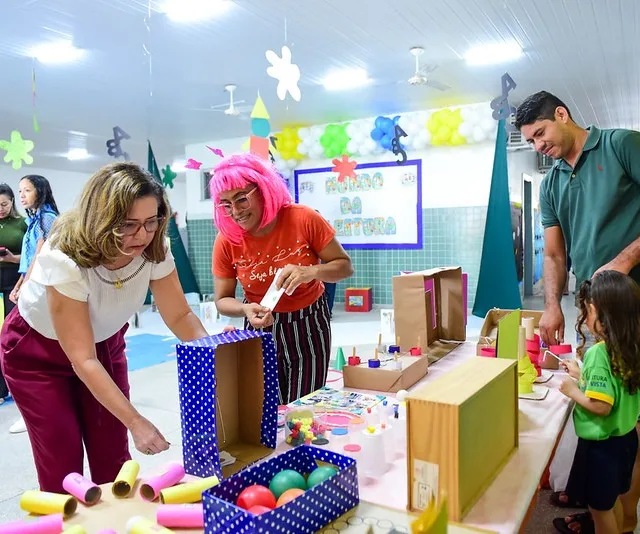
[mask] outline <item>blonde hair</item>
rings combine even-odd
[[[142,198],[151,196],[156,198],[158,205],[157,215],[161,220],[153,239],[142,255],[148,260],[156,264],[163,261],[166,255],[166,244],[165,237],[170,211],[168,200],[163,187],[152,175],[134,163],[115,163],[103,167],[90,178],[83,189],[77,207],[58,218],[50,235],[51,246],[60,250],[74,261],[79,267],[92,268],[113,262],[122,255],[121,241],[123,234],[119,231],[135,201]]]

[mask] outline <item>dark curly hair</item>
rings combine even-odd
[[[557,107],[562,107],[566,109],[570,118],[572,118],[571,113],[569,109],[564,102],[554,95],[546,91],[540,91],[527,97],[517,109],[515,119],[515,126],[519,131],[523,126],[532,124],[539,120],[543,120],[547,119],[553,121],[555,120],[555,111]]]
[[[576,329],[581,338],[580,351],[584,348],[586,341],[582,328],[588,316],[588,304],[594,304],[600,329],[595,335],[598,339],[604,341],[610,359],[613,375],[619,378],[630,394],[635,394],[640,388],[640,287],[632,278],[617,271],[608,270],[595,275],[592,280],[585,281],[581,284],[578,297],[580,312]]]

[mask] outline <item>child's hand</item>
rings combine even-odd
[[[572,377],[566,377],[563,381],[560,387],[560,391],[567,397],[572,398],[575,393],[579,391],[579,387]]]
[[[236,329],[236,327],[229,325],[230,326],[226,326],[223,328],[223,332],[228,332],[235,331]]]
[[[572,378],[577,379],[579,378],[581,374],[579,365],[576,360],[570,359],[572,360],[564,360],[559,363],[562,367]]]

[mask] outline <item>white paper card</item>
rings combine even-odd
[[[278,289],[277,290],[276,285],[277,281],[280,274],[283,269],[278,269],[275,274],[273,281],[267,292],[260,303],[261,306],[268,308],[273,311],[278,302],[285,291],[284,288]]]

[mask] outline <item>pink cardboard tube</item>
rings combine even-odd
[[[527,352],[534,353],[539,353],[540,351],[540,340],[538,336],[536,335],[537,339],[531,340],[526,340],[526,348]]]
[[[492,347],[484,347],[480,349],[480,355],[486,357],[496,357],[496,348]]]
[[[104,529],[106,530],[101,530],[97,533],[100,534],[118,534],[115,530],[109,529]]]
[[[572,345],[570,344],[561,344],[559,345],[553,345],[549,347],[549,350],[553,353],[557,355],[565,354],[569,354],[573,352]]]
[[[63,514],[54,514],[43,516],[34,520],[22,520],[0,525],[0,534],[61,534],[63,527]]]
[[[204,516],[202,503],[194,504],[158,505],[157,512],[156,521],[159,525],[167,527],[187,528],[192,527],[200,528],[204,527]]]
[[[92,505],[100,501],[102,489],[86,477],[74,472],[67,475],[63,481],[63,487],[68,493],[87,505]]]
[[[163,473],[155,477],[146,480],[140,487],[140,494],[146,501],[153,501],[157,499],[161,490],[175,485],[183,479],[185,475],[185,472],[183,466],[177,463],[171,463],[165,468]]]

